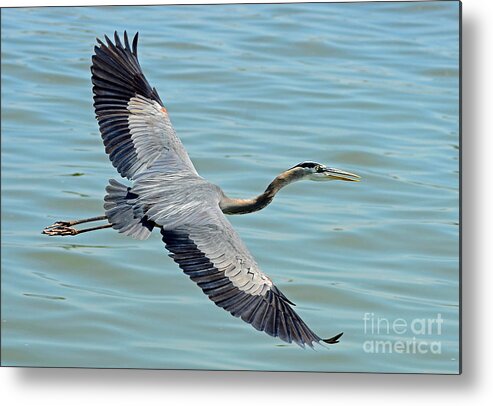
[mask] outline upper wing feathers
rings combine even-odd
[[[168,170],[163,164],[166,160],[179,161],[182,167],[195,174],[196,172],[183,146],[175,133],[166,110],[155,88],[150,86],[142,71],[137,56],[137,46],[138,34],[136,34],[131,46],[126,31],[123,43],[115,31],[114,43],[105,35],[105,43],[98,39],[98,44],[95,48],[91,67],[95,110],[105,148],[114,166],[122,176],[131,179],[147,170],[160,160],[159,170],[164,171]]]

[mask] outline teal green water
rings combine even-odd
[[[2,9],[2,146],[2,361],[3,365],[323,371],[418,372],[457,373],[459,365],[459,137],[458,2],[380,3]],[[303,160],[313,160],[359,174],[363,182],[295,183],[281,192],[271,206],[258,213],[230,218],[261,267],[296,305],[298,313],[317,334],[328,337],[344,330],[342,341],[328,349],[304,350],[261,333],[217,307],[169,260],[158,232],[146,241],[136,241],[108,230],[65,238],[48,238],[40,231],[54,221],[100,215],[107,179],[118,176],[105,155],[93,111],[89,68],[95,37],[126,29],[140,32],[140,60],[147,77],[163,98],[177,131],[201,175],[222,187],[230,196],[249,197],[258,193],[280,172]]]

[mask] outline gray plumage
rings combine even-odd
[[[126,32],[123,44],[116,32],[113,42],[106,36],[106,44],[98,39],[91,69],[96,116],[105,148],[113,165],[120,174],[133,182],[130,187],[112,179],[106,189],[105,204],[105,216],[69,222],[58,222],[43,231],[50,235],[72,235],[110,226],[121,233],[142,240],[148,238],[154,228],[160,228],[163,241],[172,258],[215,304],[267,334],[303,346],[322,342],[336,344],[342,333],[325,341],[310,330],[292,308],[293,304],[261,270],[225,215],[250,213],[266,207],[282,187],[301,179],[320,180],[335,179],[357,181],[359,176],[312,162],[303,162],[278,175],[262,194],[252,199],[232,199],[226,196],[219,187],[200,177],[172,126],[166,109],[155,88],[151,88],[142,71],[137,56],[137,34],[130,45]],[[83,230],[74,230],[71,225],[107,218],[109,225]]]

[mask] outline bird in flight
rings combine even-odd
[[[91,66],[95,112],[106,153],[119,174],[133,183],[129,187],[112,178],[106,188],[103,216],[71,221],[59,221],[44,229],[43,233],[52,236],[68,236],[110,227],[125,235],[141,240],[147,239],[154,228],[159,229],[169,255],[215,304],[259,330],[289,343],[294,342],[302,347],[325,343],[336,344],[343,333],[323,340],[309,328],[293,309],[294,305],[261,269],[225,215],[246,214],[260,210],[270,204],[278,191],[292,182],[303,180],[324,181],[334,180],[359,181],[357,175],[310,161],[302,162],[279,174],[260,195],[251,199],[236,199],[228,197],[222,190],[199,175],[173,128],[167,111],[155,88],[150,86],[142,71],[137,54],[138,32],[130,45],[128,34],[124,32],[123,43],[115,31],[113,42],[105,35],[105,42],[97,39]],[[106,220],[106,224],[83,229],[72,227],[78,224]]]

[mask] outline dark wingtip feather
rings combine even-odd
[[[128,36],[126,29],[124,32],[124,38],[125,48],[126,50],[130,50],[130,48]]]
[[[328,344],[334,344],[339,343],[339,338],[344,334],[342,331],[341,333],[331,338],[327,339],[322,339],[322,341]]]
[[[108,45],[108,46],[112,46],[113,44],[109,37],[106,35],[104,35],[106,41]]]
[[[133,40],[132,45],[132,51],[136,58],[137,56],[137,47],[139,32],[136,32],[136,33]]]
[[[114,40],[117,47],[123,48],[122,45],[121,41],[117,32],[116,30],[114,33]]]

